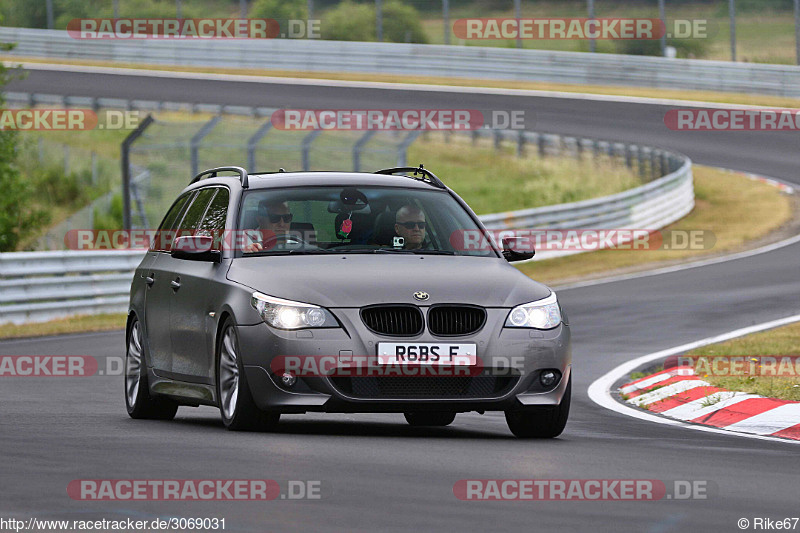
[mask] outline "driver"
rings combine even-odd
[[[427,225],[423,211],[414,205],[407,204],[400,208],[396,214],[395,233],[404,238],[404,249],[423,249],[426,236],[426,229]]]
[[[289,234],[290,226],[293,216],[286,202],[280,202],[268,200],[262,200],[258,206],[258,211],[256,217],[258,224],[254,231],[248,231],[247,234],[250,243],[245,246],[244,252],[254,252],[259,251],[274,244],[277,236]]]

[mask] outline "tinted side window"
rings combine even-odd
[[[179,197],[168,211],[161,223],[150,247],[154,251],[166,251],[172,239],[169,236],[169,232],[173,230],[181,214],[184,207],[191,196],[190,192]]]
[[[215,242],[214,249],[221,250],[222,239],[224,232],[229,200],[229,190],[222,188],[218,188],[216,194],[208,207],[202,220],[198,228],[198,233],[207,234],[215,237]]]
[[[227,189],[219,188],[217,192],[210,204],[198,228],[199,229],[212,231],[224,229],[227,215],[227,211],[229,199],[229,193]]]
[[[194,198],[191,204],[186,211],[177,229],[176,238],[184,235],[191,236],[198,227],[203,216],[210,202],[217,189],[202,189]]]

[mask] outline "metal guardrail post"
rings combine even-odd
[[[144,132],[154,121],[152,115],[148,115],[139,125],[136,129],[129,134],[123,142],[121,146],[122,187],[123,203],[123,227],[126,231],[131,229],[131,193],[130,188],[131,184],[130,167],[130,147]]]
[[[383,41],[383,21],[382,4],[382,0],[375,0],[376,16],[376,35],[378,43]]]
[[[653,180],[658,177],[658,168],[656,164],[658,160],[658,150],[650,150],[650,179]]]
[[[519,130],[517,138],[517,156],[522,158],[525,154],[525,139],[524,130]]]
[[[193,176],[197,174],[199,169],[199,146],[203,138],[206,137],[221,119],[221,115],[216,115],[203,125],[199,131],[192,137],[190,143],[191,165],[191,175]]]
[[[449,46],[450,42],[450,31],[451,31],[449,19],[449,0],[442,0],[443,23],[444,35],[444,44]]]
[[[646,180],[646,174],[645,159],[644,150],[641,146],[637,146],[636,150],[637,152],[637,163],[639,175],[642,181]]]
[[[360,172],[361,152],[364,145],[373,137],[377,130],[368,130],[365,134],[360,137],[354,145],[353,150],[353,172]]]
[[[403,141],[398,148],[398,155],[397,166],[401,167],[406,166],[407,158],[407,151],[410,145],[423,133],[419,130],[415,130],[410,132]]]
[[[499,151],[501,147],[502,137],[502,132],[499,130],[494,130],[493,134],[494,140],[494,150]]]
[[[309,171],[311,166],[310,163],[310,153],[311,145],[316,138],[320,136],[323,132],[323,130],[314,130],[303,138],[302,143],[302,166],[304,171]]]
[[[247,146],[247,168],[248,172],[254,172],[256,168],[256,163],[255,152],[257,145],[269,131],[272,126],[271,120],[267,120],[264,124],[262,124],[256,132],[248,139]]]
[[[538,153],[540,157],[545,157],[546,153],[545,138],[543,134],[537,134],[537,139]]]

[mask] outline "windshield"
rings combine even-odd
[[[479,227],[465,209],[447,191],[380,187],[337,187],[293,188],[253,190],[244,192],[238,226],[245,237],[237,256],[263,255],[346,253],[396,253],[499,257],[494,247],[485,240]],[[464,246],[465,242],[484,242],[479,246]]]

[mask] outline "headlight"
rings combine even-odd
[[[561,312],[556,295],[553,291],[547,298],[515,307],[510,312],[505,323],[505,327],[547,329],[555,328],[562,320]]]
[[[282,329],[318,328],[339,327],[338,322],[329,311],[319,306],[272,297],[258,292],[254,292],[251,299],[251,304],[265,322],[274,327]]]

